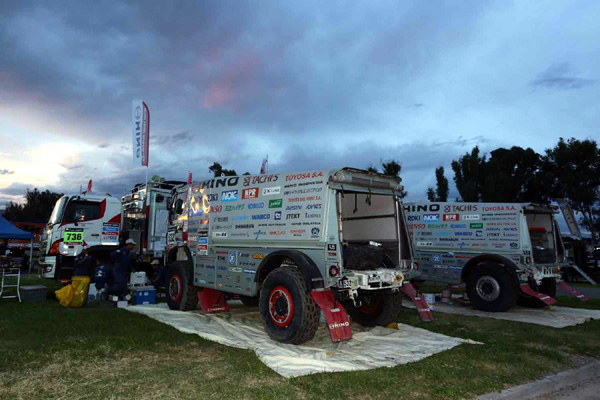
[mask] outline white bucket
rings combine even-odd
[[[436,302],[435,298],[435,294],[431,294],[425,293],[427,294],[423,294],[424,298],[430,309],[431,310],[435,310]]]

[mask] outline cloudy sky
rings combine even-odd
[[[345,166],[364,168],[392,158],[401,161],[409,199],[425,199],[426,186],[434,184],[434,169],[443,164],[451,181],[450,161],[478,144],[484,151],[516,145],[542,151],[562,137],[599,138],[600,114],[600,1],[467,1],[429,2],[263,1],[145,2],[71,1],[35,2],[0,0],[0,204],[19,199],[27,187],[73,192],[93,178],[95,190],[119,195],[144,177],[144,169],[131,163],[131,99],[144,99],[151,111],[150,173],[184,181],[191,170],[195,180],[208,177],[208,166],[215,160],[236,171],[258,173],[263,156],[269,155],[270,171],[281,172]]]

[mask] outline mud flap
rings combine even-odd
[[[543,293],[537,292],[532,289],[527,282],[519,285],[522,292],[543,302],[548,305],[552,305],[556,303],[557,301],[553,298],[550,296]]]
[[[226,312],[230,312],[229,306],[225,298],[225,293],[215,290],[207,288],[197,291],[198,299],[201,307],[202,313],[207,314]]]
[[[587,301],[588,299],[584,294],[569,286],[564,282],[561,282],[558,286],[565,291],[570,295],[579,299],[582,301]]]
[[[324,290],[311,290],[311,296],[315,302],[323,312],[325,316],[332,342],[339,342],[344,340],[348,340],[352,338],[352,332],[348,316],[345,309],[340,302],[336,302],[331,290]]]
[[[433,321],[433,316],[431,311],[427,303],[424,298],[410,282],[403,284],[400,290],[404,294],[411,298],[416,307],[416,308],[419,313],[420,317],[423,322],[429,322]]]

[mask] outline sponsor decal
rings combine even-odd
[[[470,229],[483,229],[483,223],[470,223]]]
[[[228,217],[213,217],[213,222],[228,222]]]
[[[517,211],[517,209],[515,206],[511,205],[508,205],[504,206],[484,206],[482,207],[482,211]]]
[[[282,212],[280,211],[276,211],[274,215],[274,219],[277,220],[281,220],[282,216]]]
[[[227,236],[227,232],[213,232],[213,237],[216,238],[226,238]]]
[[[458,232],[454,232],[454,235],[457,236],[473,236],[473,232],[469,231],[465,232],[460,232],[460,231]]]
[[[517,248],[518,246],[518,244],[514,242],[511,242],[510,245],[511,248]]]
[[[307,231],[304,229],[295,229],[290,231],[290,233],[294,236],[301,236]]]
[[[408,224],[407,227],[410,230],[420,229],[424,229],[425,228],[425,224]]]
[[[448,227],[448,224],[427,224],[427,228],[432,229],[443,229]]]
[[[256,215],[252,215],[252,220],[266,220],[270,219],[271,215],[269,214],[254,214]]]
[[[264,174],[260,174],[262,175],[254,176],[244,177],[243,185],[245,186],[249,186],[252,184],[256,185],[259,184],[274,182],[278,182],[279,176],[276,174],[269,174],[271,175]]]
[[[301,197],[287,198],[288,202],[295,202],[314,201],[320,201],[322,197],[318,196],[309,196],[307,197]]]
[[[238,257],[241,258],[249,258],[250,256],[250,254],[248,253],[240,253],[242,252],[238,253]]]
[[[467,215],[463,215],[462,218],[464,220],[479,220],[480,216],[477,214],[465,214]]]
[[[237,221],[244,221],[248,219],[249,217],[246,215],[241,215],[239,216],[232,216],[231,219],[232,222]]]
[[[242,189],[242,199],[250,199],[257,198],[259,195],[259,188],[255,187],[255,188]]]
[[[252,256],[253,259],[257,259],[257,260],[265,258],[264,257],[262,253],[253,253]]]
[[[253,224],[239,224],[234,226],[236,227],[234,228],[239,229],[254,229],[255,225]]]
[[[284,195],[288,196],[289,195],[295,195],[306,194],[315,193],[319,193],[324,189],[321,187],[317,187],[315,188],[298,189],[286,191],[285,190]]]
[[[218,201],[218,193],[211,193],[209,194],[205,194],[203,197],[206,201],[211,202]]]
[[[467,225],[465,224],[452,224],[451,223],[450,228],[457,229],[462,229],[467,228]]]
[[[328,244],[327,247],[328,251],[337,251],[337,245],[335,244]]]
[[[285,235],[286,232],[284,231],[271,231],[270,230],[269,235],[274,236],[278,236]]]
[[[444,214],[443,216],[443,220],[446,221],[459,221],[460,217],[459,214]]]
[[[305,218],[309,219],[316,218],[321,218],[321,214],[315,213],[305,213]]]
[[[265,196],[280,194],[280,186],[275,186],[277,187],[273,187],[263,188],[262,191],[262,195]]]
[[[293,214],[287,214],[286,216],[286,220],[294,219],[298,219],[300,218],[300,214],[299,213],[295,213]]]
[[[209,224],[210,220],[208,219],[201,219],[199,224],[201,225],[205,225]]]
[[[311,235],[312,237],[316,237],[319,236],[320,232],[320,229],[316,227],[313,227],[311,230]]]
[[[317,210],[321,210],[322,208],[322,204],[308,204],[306,207],[307,210],[311,210],[312,209]]]
[[[487,233],[486,236],[489,237],[498,237],[501,235],[498,233]]]
[[[236,186],[239,181],[239,177],[234,176],[232,177],[221,177],[208,180],[202,182],[201,184],[202,188],[210,188],[229,187]]]
[[[264,202],[259,202],[261,203],[252,203],[248,204],[248,209],[260,209],[264,208],[265,204]]]
[[[428,204],[424,205],[405,205],[404,208],[406,212],[435,212],[440,211],[440,205],[438,204]]]
[[[423,217],[423,222],[439,222],[440,218],[440,214],[424,214]]]
[[[247,274],[256,274],[256,271],[251,269],[244,269],[244,271],[243,272]]]
[[[438,263],[442,262],[440,260],[440,257],[441,259],[440,255],[434,255],[433,258],[433,262]]]
[[[273,200],[269,200],[268,207],[269,208],[282,208],[283,200],[284,199],[275,199]]]
[[[475,230],[476,236],[477,237],[483,237],[483,232],[481,230],[477,230],[476,232]]]
[[[429,247],[433,246],[433,242],[418,242],[415,244],[419,247]]]
[[[410,222],[414,222],[419,221],[421,220],[421,216],[417,215],[410,215],[408,216],[407,217],[407,221]]]
[[[307,179],[311,179],[320,177],[324,176],[322,172],[318,171],[319,172],[292,174],[294,175],[287,175],[286,178],[286,182],[300,180]]]
[[[230,202],[237,201],[238,199],[238,190],[231,190],[227,191],[223,191],[221,194],[221,202]]]
[[[295,205],[293,206],[288,206],[286,207],[286,211],[295,211],[303,209],[301,205]]]
[[[350,324],[348,321],[340,323],[336,322],[329,324],[329,329],[333,330],[333,329],[345,327],[350,326]]]
[[[236,205],[225,205],[225,211],[227,212],[236,211],[240,211],[244,210],[245,206],[245,204],[238,204]]]

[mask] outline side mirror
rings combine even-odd
[[[183,199],[179,199],[176,201],[175,208],[175,213],[178,214],[182,214],[183,212]]]

